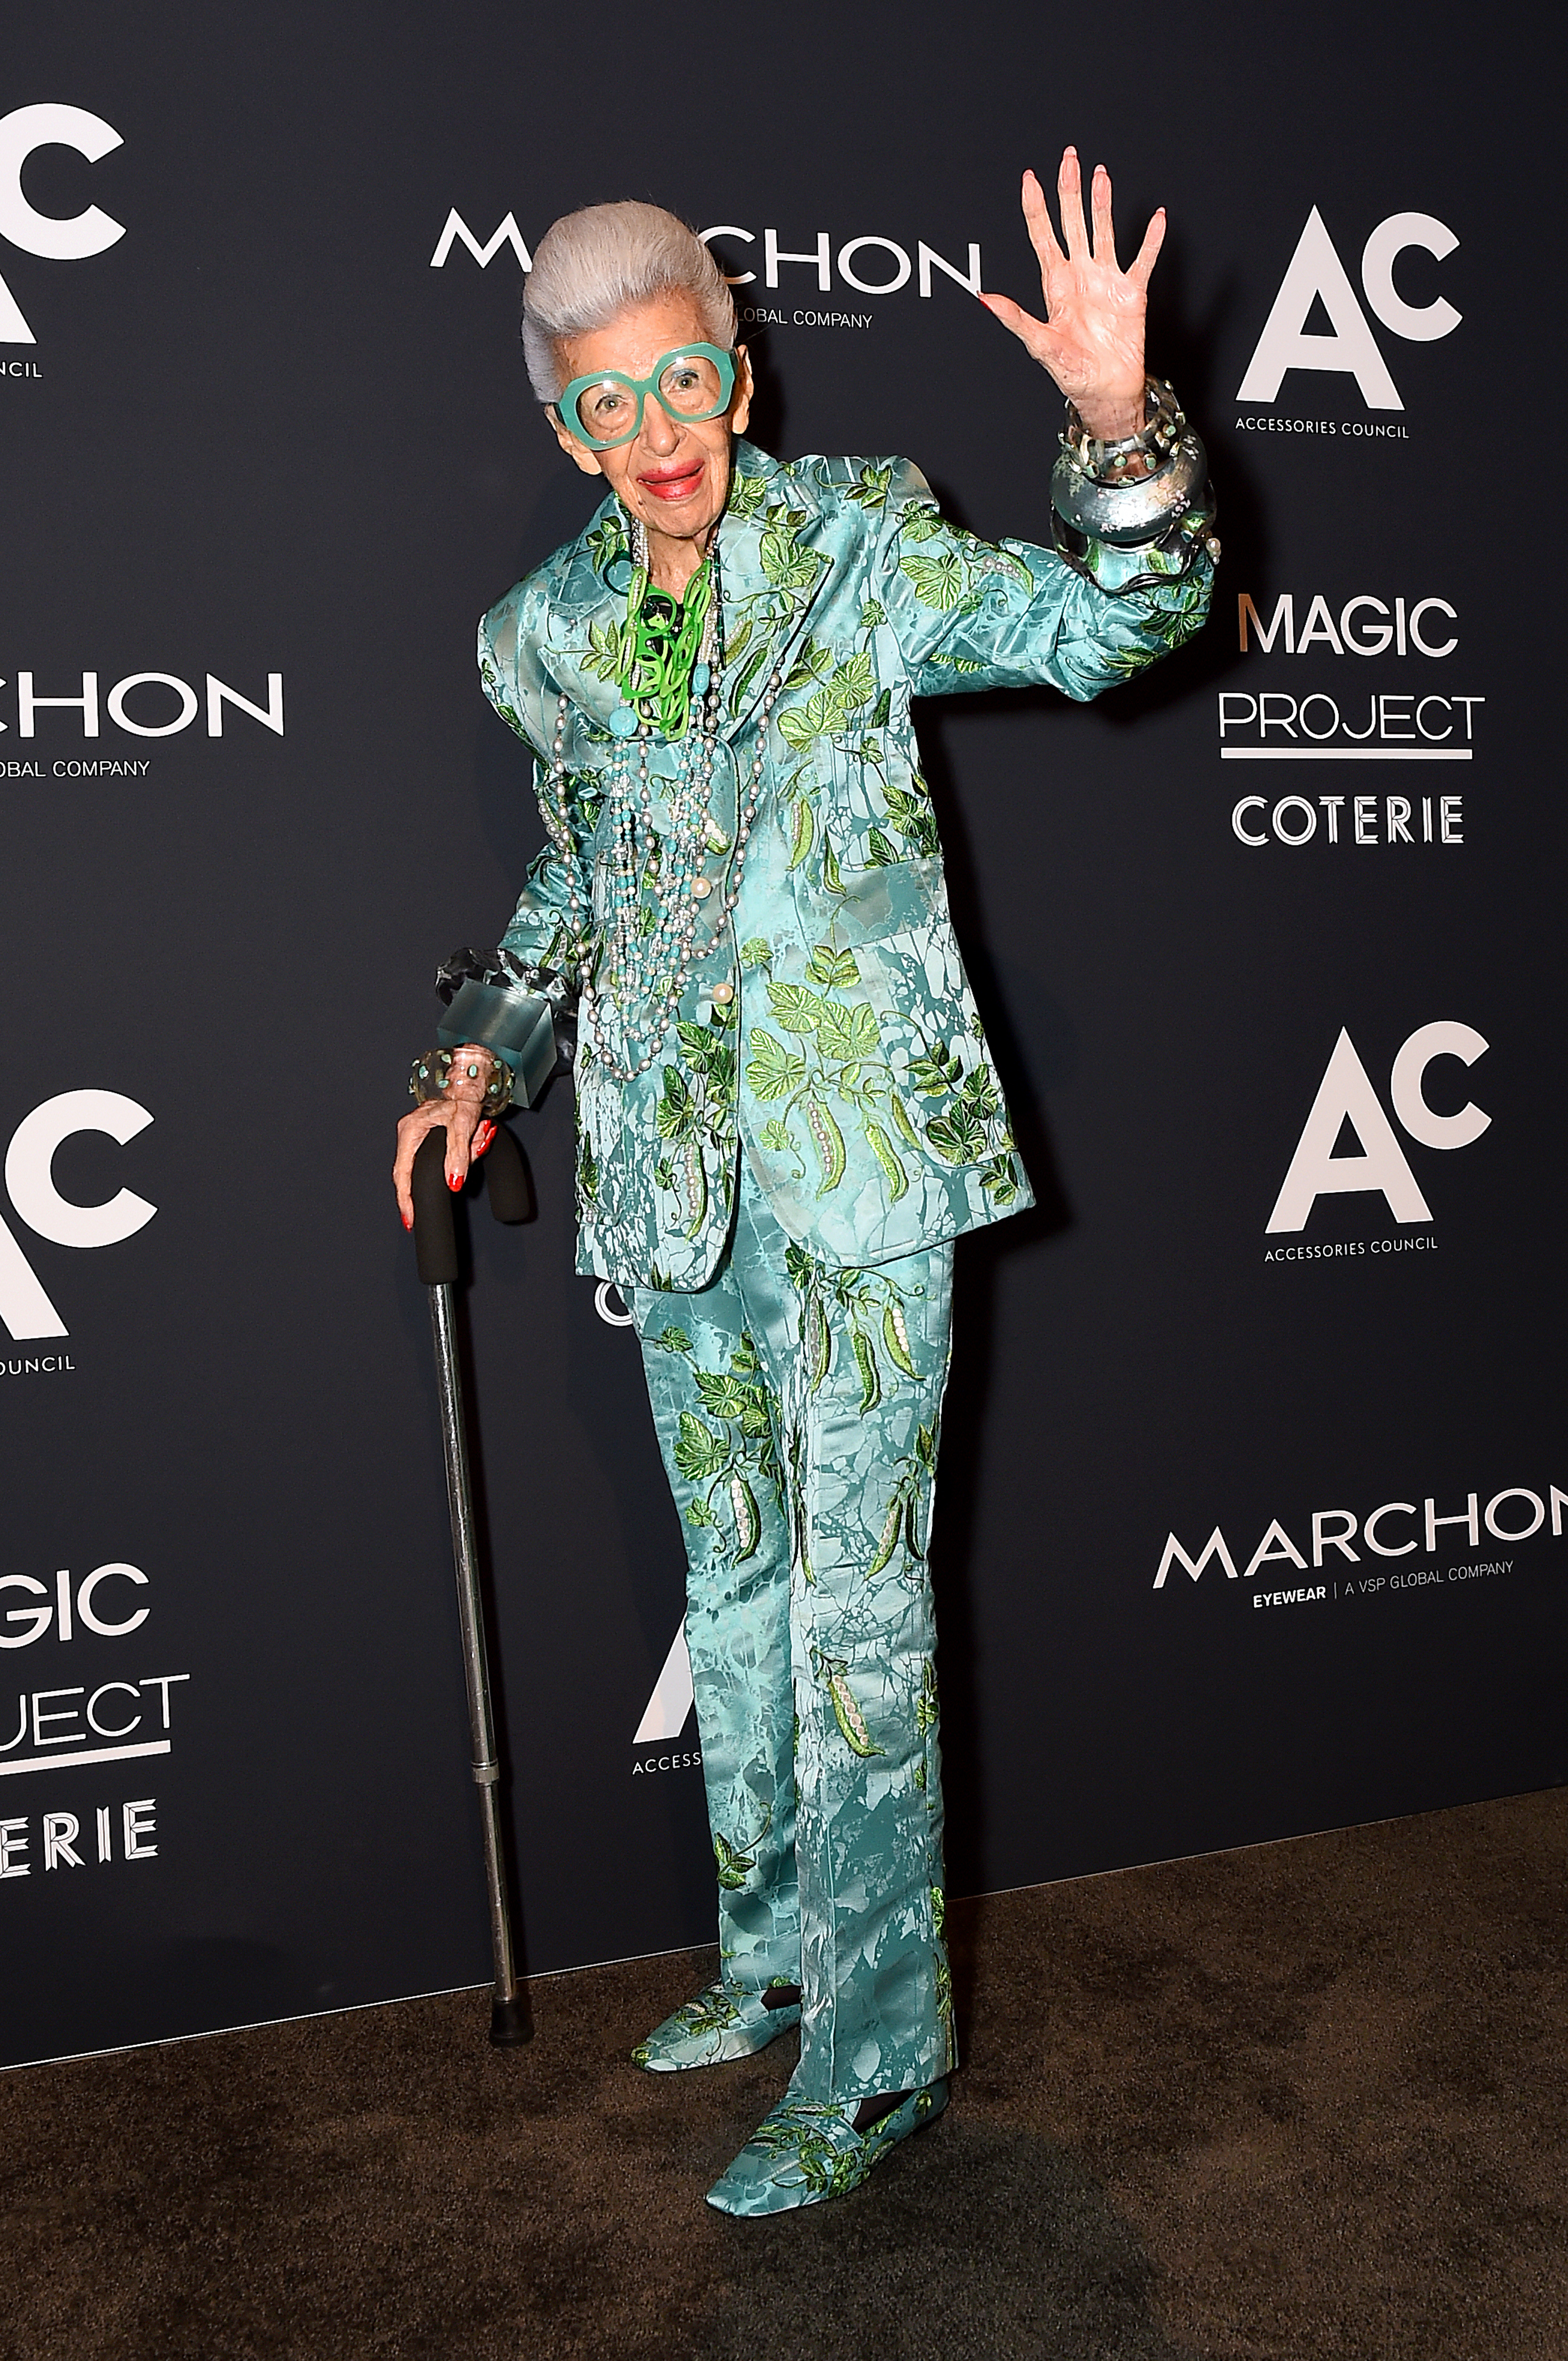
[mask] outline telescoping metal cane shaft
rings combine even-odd
[[[494,1972],[490,2040],[500,2046],[529,2039],[532,2029],[517,1975],[506,1884],[499,1809],[499,1770],[488,1671],[460,1366],[455,1330],[456,1243],[452,1202],[444,1179],[444,1134],[437,1131],[422,1143],[414,1169],[415,1234],[420,1277],[428,1288],[476,1786],[479,1796]],[[492,1207],[500,1220],[521,1220],[526,1212],[526,1185],[520,1153],[510,1133],[500,1127],[487,1159]]]

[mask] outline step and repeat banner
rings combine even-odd
[[[1320,6],[1308,23],[1222,5],[1189,27],[1003,5],[685,13],[608,40],[554,11],[260,3],[243,11],[16,7],[0,60],[0,447],[5,522],[0,655],[6,1035],[0,1086],[0,1362],[6,1455],[0,1590],[0,2057],[26,2060],[483,1982],[489,1971],[424,1301],[386,1181],[410,1056],[432,1038],[437,959],[498,935],[542,831],[522,753],[478,693],[474,619],[594,505],[529,398],[515,328],[531,249],[561,211],[621,194],[664,201],[705,232],[736,285],[766,448],[913,456],[965,524],[1044,540],[1059,402],[970,290],[1038,300],[1016,183],[1072,140],[1113,169],[1125,252],[1165,203],[1149,346],[1208,436],[1225,546],[1212,624],[1194,648],[1087,710],[1044,693],[933,702],[922,727],[960,929],[1041,1202],[959,1250],[957,1356],[936,1541],[955,1889],[992,1890],[1543,1785],[1567,1777],[1568,1456],[1561,1429],[1562,817],[1551,355],[1536,273],[1552,214],[1516,39],[1409,7]],[[683,1553],[620,1305],[572,1276],[570,1089],[521,1120],[539,1217],[510,1232],[473,1213],[467,1317],[517,1894],[533,1972],[712,1938],[712,1873],[681,1623]]]

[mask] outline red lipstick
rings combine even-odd
[[[674,467],[652,470],[639,474],[639,485],[657,500],[671,501],[686,497],[696,489],[705,473],[705,462],[699,458],[696,462],[688,461]]]

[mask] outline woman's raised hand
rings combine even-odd
[[[1147,284],[1165,234],[1165,209],[1154,213],[1135,261],[1124,272],[1116,262],[1110,176],[1102,165],[1095,167],[1091,192],[1092,242],[1084,219],[1080,166],[1076,149],[1069,146],[1063,153],[1058,189],[1066,252],[1057,240],[1044,192],[1033,170],[1024,173],[1022,203],[1030,238],[1040,262],[1047,320],[1036,319],[1004,295],[981,294],[980,300],[1025,346],[1075,405],[1090,434],[1111,441],[1135,433],[1145,424],[1145,316]]]
[[[489,1050],[469,1044],[453,1059],[453,1078],[444,1097],[417,1106],[399,1122],[397,1149],[392,1179],[405,1230],[412,1227],[414,1214],[411,1186],[414,1159],[419,1148],[430,1131],[444,1127],[446,1133],[445,1170],[449,1188],[460,1191],[467,1177],[471,1159],[482,1158],[495,1137],[495,1123],[483,1115],[483,1100],[493,1060]],[[478,1068],[474,1080],[457,1072],[459,1059]]]

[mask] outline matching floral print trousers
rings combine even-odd
[[[740,1991],[798,1983],[803,1994],[797,2096],[826,2102],[923,2087],[954,2064],[950,1981],[943,1936],[942,1816],[931,1589],[927,1562],[939,1419],[950,1350],[952,1244],[862,1269],[822,1266],[788,1240],[742,1159],[735,1227],[716,1278],[696,1293],[633,1290],[634,1312],[661,1447],[685,1532],[689,1562],[686,1622],[719,1894],[722,1974]]]

